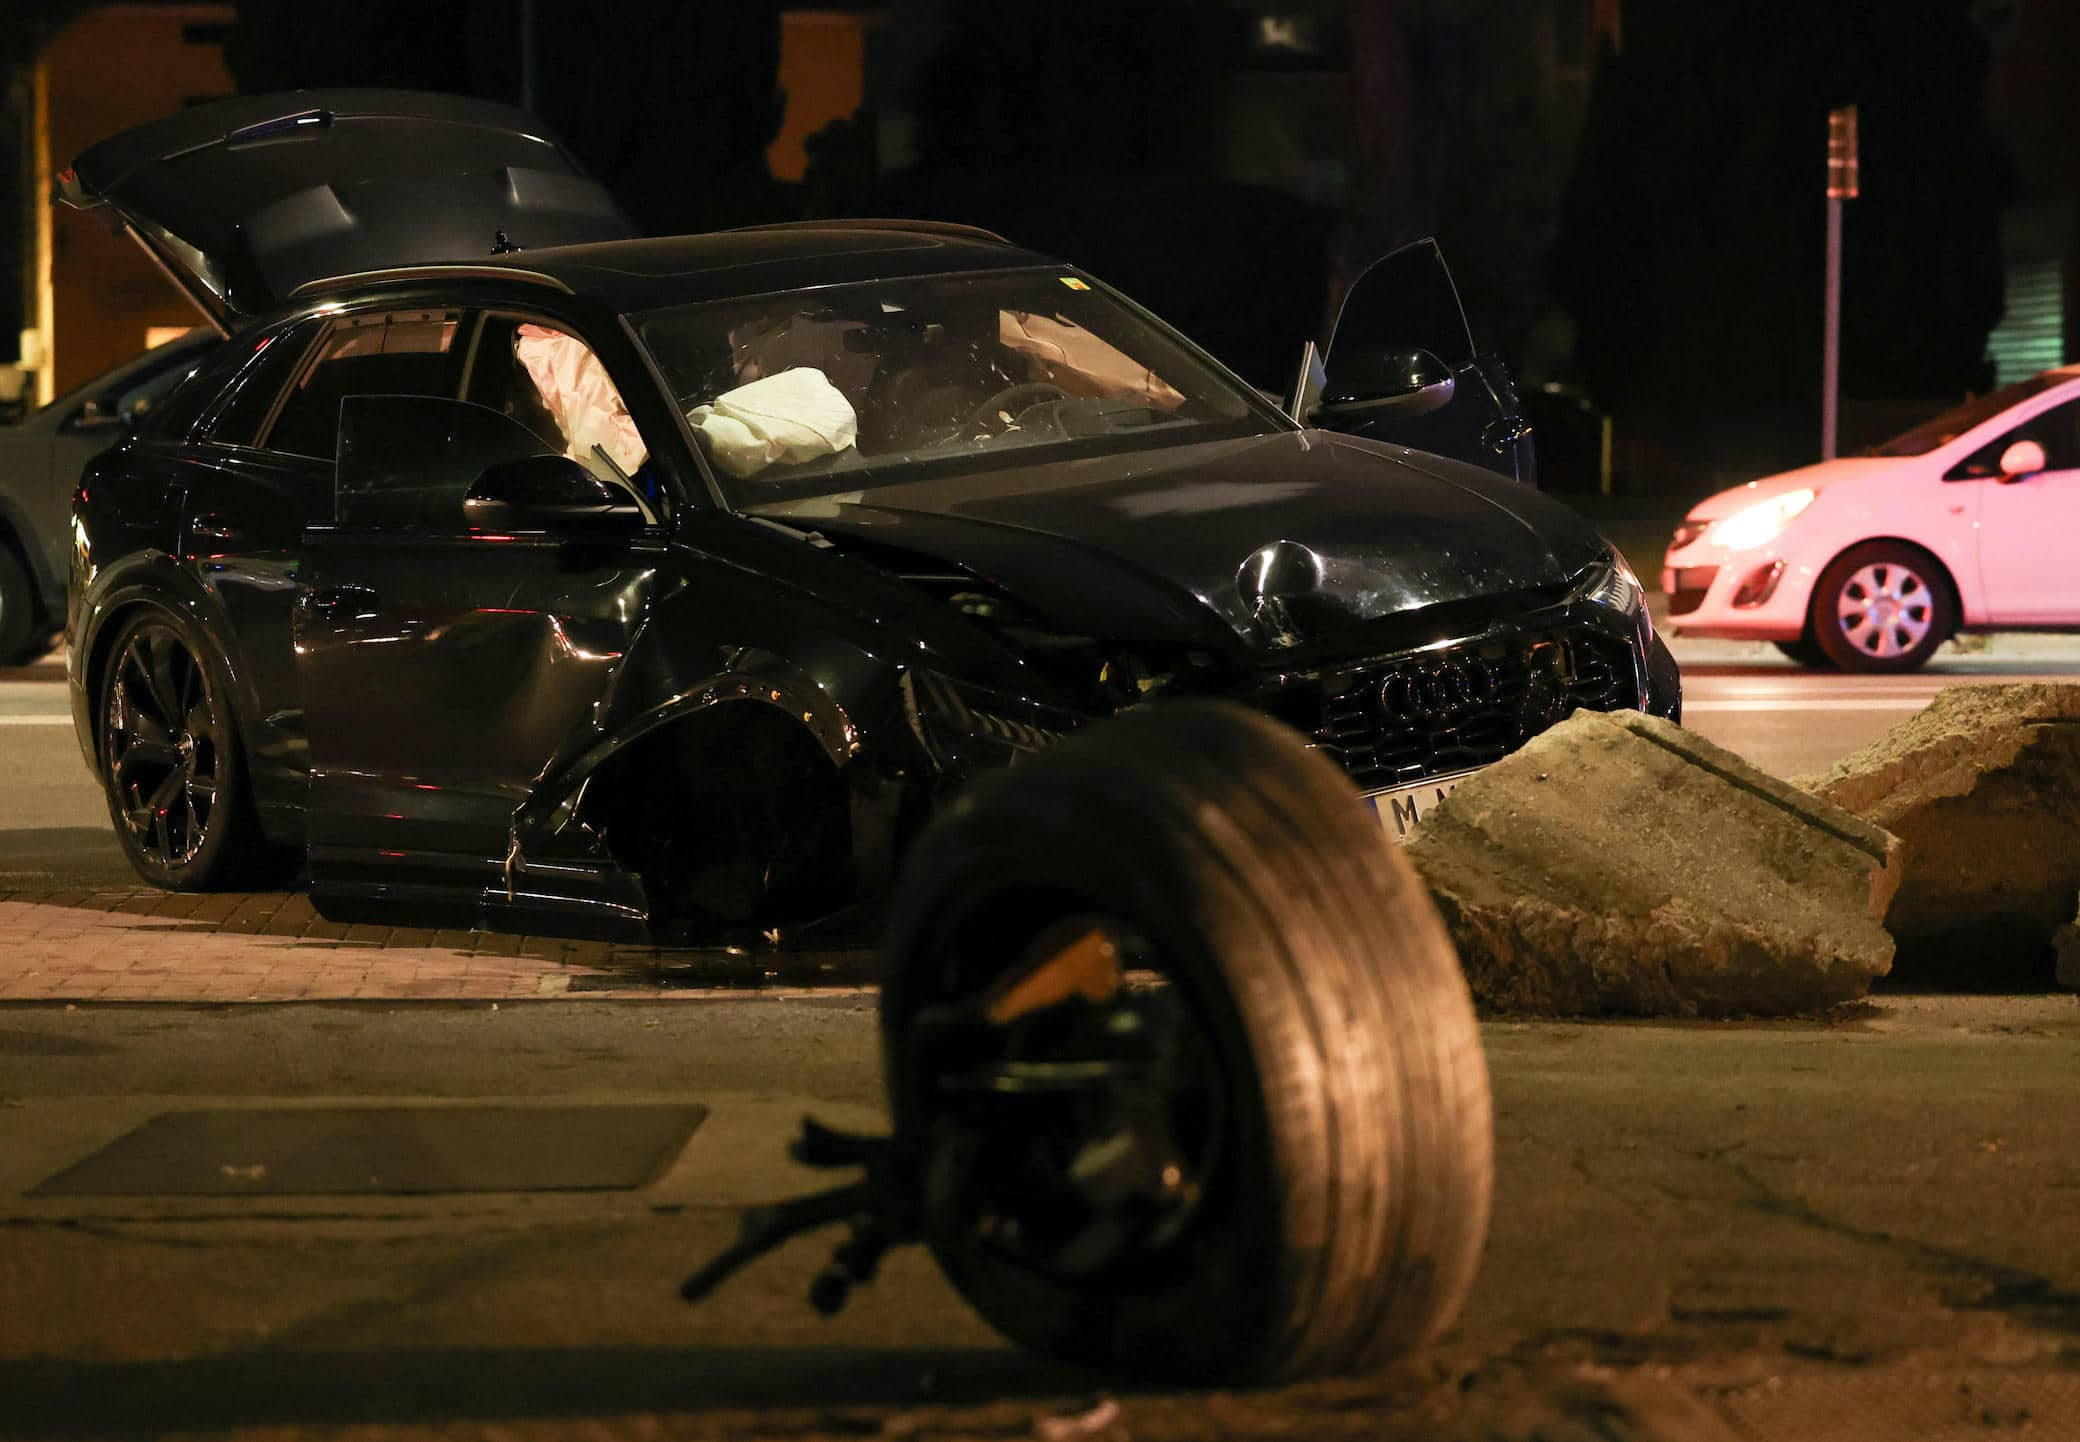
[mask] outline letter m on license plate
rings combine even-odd
[[[1399,787],[1368,793],[1361,799],[1375,814],[1384,834],[1393,842],[1405,841],[1422,819],[1463,781],[1476,772],[1469,770],[1427,779]]]

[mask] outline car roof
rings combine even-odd
[[[920,275],[993,270],[1059,264],[1046,256],[1014,245],[987,231],[939,222],[866,220],[797,222],[686,236],[609,241],[510,252],[465,263],[437,264],[327,278],[297,288],[297,301],[385,283],[422,285],[445,277],[495,279],[505,275],[591,299],[623,312],[744,297],[810,287]]]

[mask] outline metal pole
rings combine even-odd
[[[1840,302],[1843,202],[1859,195],[1860,183],[1856,105],[1830,110],[1827,163],[1827,242],[1824,317],[1821,442],[1821,459],[1830,461],[1837,456],[1840,328]]]
[[[536,87],[535,0],[519,0],[519,39],[521,70],[521,108],[531,113],[536,110]]]
[[[1840,327],[1840,296],[1843,200],[1831,195],[1827,201],[1827,245],[1824,318],[1821,438],[1821,460],[1833,460],[1837,453]]]

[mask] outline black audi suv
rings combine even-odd
[[[1526,484],[1531,450],[1504,372],[1476,350],[1434,244],[1397,251],[1353,288],[1328,347],[1277,405],[1132,302],[1077,268],[963,226],[887,221],[804,223],[671,239],[635,238],[610,200],[530,117],[481,102],[389,92],[309,92],[205,105],[100,143],[59,178],[59,199],[98,212],[151,251],[228,340],[124,442],[89,468],[76,494],[69,661],[76,728],[135,868],[160,886],[207,887],[300,854],[320,908],[572,933],[683,938],[836,925],[864,916],[911,834],[964,782],[1122,709],[1195,694],[1237,697],[1285,721],[1340,760],[1394,838],[1455,782],[1580,707],[1679,713],[1679,678],[1626,565],[1588,525]]]

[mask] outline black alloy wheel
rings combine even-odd
[[[258,831],[244,803],[241,757],[225,691],[188,628],[170,613],[154,608],[139,612],[117,635],[101,675],[98,716],[102,776],[118,838],[134,869],[153,884],[177,890],[201,889],[227,881],[233,860]]]

